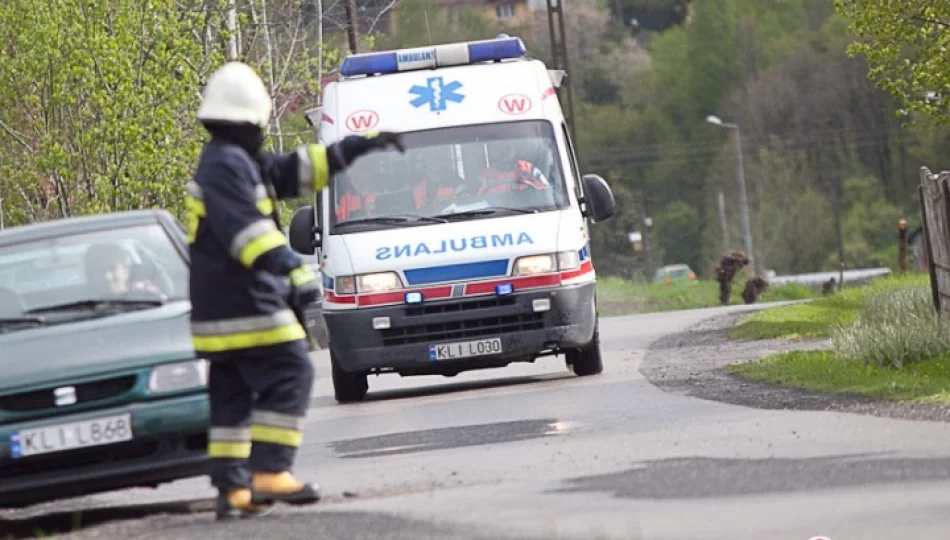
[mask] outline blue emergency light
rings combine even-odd
[[[501,34],[497,39],[447,44],[428,47],[372,53],[357,54],[344,59],[340,68],[340,76],[347,77],[362,75],[385,74],[475,63],[526,57],[526,47],[520,38],[514,38]]]
[[[417,304],[423,302],[423,294],[420,292],[407,292],[405,295],[405,302],[408,304]]]
[[[505,296],[509,295],[513,293],[513,285],[509,283],[504,284],[500,284],[496,286],[496,296]]]

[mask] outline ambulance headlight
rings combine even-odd
[[[515,261],[513,273],[517,276],[537,274],[553,272],[557,269],[557,262],[553,253],[552,254],[537,255],[522,257]]]
[[[360,293],[369,293],[390,291],[401,289],[402,285],[400,278],[395,272],[382,272],[378,273],[364,274],[357,277],[357,287]]]
[[[203,387],[207,386],[209,366],[207,361],[202,359],[185,362],[167,364],[154,367],[149,375],[148,388],[149,393],[166,393]]]
[[[580,266],[580,261],[578,252],[574,251],[566,251],[557,253],[558,265],[558,269],[562,271],[578,269]]]
[[[514,266],[514,275],[526,275],[547,273],[557,271],[573,270],[580,267],[579,254],[575,251],[565,251],[551,254],[528,256],[517,259]]]

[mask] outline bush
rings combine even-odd
[[[833,346],[840,357],[879,367],[890,366],[900,368],[910,363],[947,353],[950,349],[950,324],[940,318],[933,308],[930,287],[917,284],[899,288],[884,288],[867,297],[854,322],[846,326],[836,326],[832,331]]]

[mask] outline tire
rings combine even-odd
[[[335,352],[331,347],[330,352],[330,356],[332,375],[332,380],[334,388],[335,398],[339,403],[346,403],[359,402],[364,400],[368,391],[368,386],[367,375],[364,373],[350,373],[343,370],[338,365]]]
[[[603,367],[599,337],[599,325],[595,324],[595,328],[592,340],[589,344],[579,349],[571,350],[566,353],[566,361],[568,368],[578,376],[589,376],[602,373]]]

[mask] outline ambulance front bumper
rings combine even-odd
[[[451,374],[469,370],[503,366],[513,362],[532,361],[545,351],[580,348],[592,340],[596,320],[594,283],[552,289],[520,292],[505,296],[467,298],[413,305],[403,305],[324,313],[335,361],[346,372],[395,372],[405,375]]]

